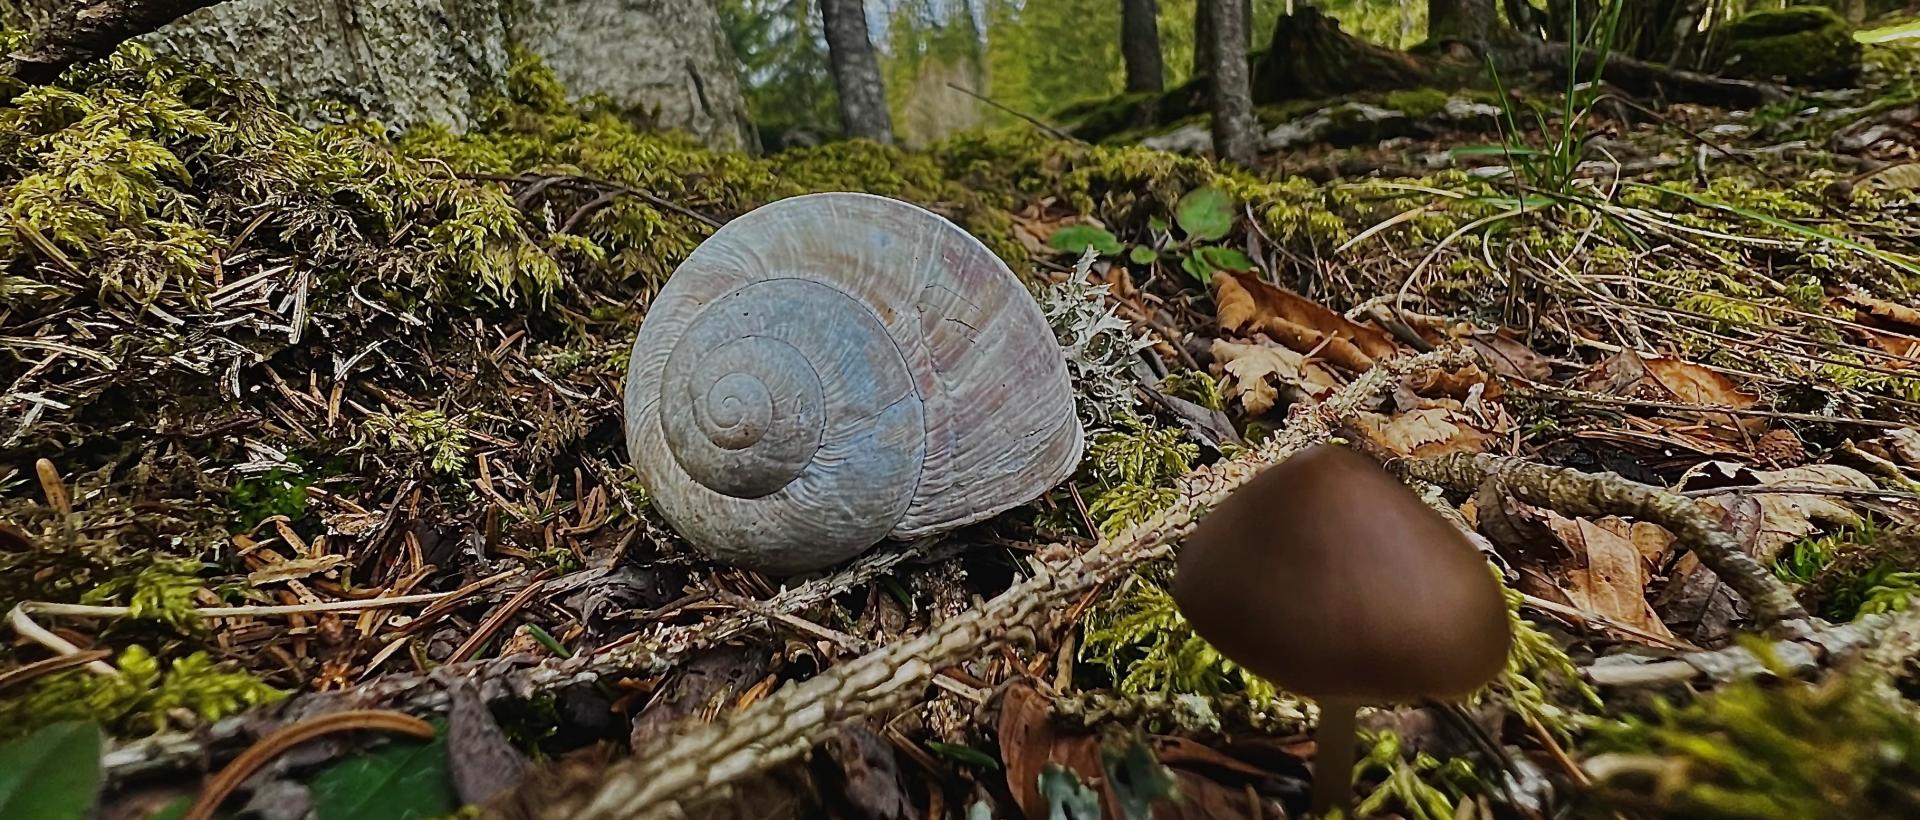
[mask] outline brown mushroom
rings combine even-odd
[[[1486,684],[1503,669],[1512,637],[1503,595],[1487,563],[1465,537],[1371,459],[1336,445],[1311,447],[1256,477],[1203,518],[1179,556],[1172,596],[1197,633],[1231,660],[1283,689],[1316,699],[1321,711],[1315,768],[1314,811],[1320,813],[1350,804],[1355,711],[1360,704],[1462,698]]]

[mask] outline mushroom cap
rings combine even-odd
[[[1206,515],[1181,550],[1172,596],[1197,633],[1231,660],[1286,690],[1312,697],[1384,702],[1458,698],[1479,689],[1503,669],[1512,638],[1505,599],[1484,558],[1460,532],[1371,459],[1336,445],[1316,445],[1261,473]]]

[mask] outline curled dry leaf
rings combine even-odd
[[[1336,377],[1321,366],[1307,362],[1305,357],[1293,351],[1272,345],[1255,343],[1242,344],[1216,339],[1212,346],[1212,354],[1219,368],[1229,377],[1223,391],[1228,399],[1238,399],[1249,416],[1258,416],[1273,408],[1283,394],[1291,398],[1302,395],[1316,398],[1331,391],[1339,384]]]
[[[1779,470],[1758,470],[1727,462],[1707,462],[1687,471],[1679,485],[1685,490],[1750,487],[1755,491],[1719,494],[1703,497],[1702,503],[1717,507],[1743,525],[1734,530],[1751,535],[1745,545],[1761,562],[1769,561],[1787,545],[1820,532],[1823,526],[1858,526],[1862,519],[1847,498],[1819,492],[1823,489],[1874,490],[1878,487],[1863,472],[1846,466],[1827,464],[1806,465]]]
[[[1362,372],[1372,367],[1376,360],[1391,355],[1396,348],[1389,335],[1377,327],[1356,324],[1335,312],[1291,291],[1269,284],[1250,273],[1230,273],[1214,277],[1217,318],[1222,330],[1243,334],[1264,333],[1295,352],[1323,359],[1353,372]]]
[[[1759,397],[1742,389],[1724,374],[1693,362],[1666,356],[1643,357],[1631,351],[1623,351],[1593,367],[1583,378],[1580,387],[1586,391],[1615,396],[1692,405],[1700,405],[1745,410],[1758,405]],[[1765,431],[1765,419],[1704,411],[1676,411],[1676,417],[1692,424],[1706,424],[1716,436],[1736,440]]]
[[[1492,438],[1488,433],[1477,428],[1463,411],[1441,407],[1431,407],[1408,411],[1389,416],[1376,413],[1362,413],[1355,416],[1356,428],[1374,444],[1406,457],[1419,458],[1438,456],[1458,452],[1484,452]]]
[[[1852,332],[1895,357],[1920,358],[1920,309],[1882,299],[1855,288],[1850,289],[1829,302],[1835,307],[1853,311],[1853,322],[1864,327],[1849,328]],[[1891,367],[1901,367],[1904,363],[1896,359],[1887,363]]]
[[[1470,364],[1453,370],[1437,370],[1413,376],[1392,393],[1394,414],[1362,413],[1355,416],[1355,427],[1375,445],[1407,457],[1423,458],[1458,452],[1484,452],[1493,440],[1511,428],[1511,421],[1499,404],[1484,401],[1499,396],[1499,385],[1479,366]]]

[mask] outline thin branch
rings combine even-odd
[[[1496,455],[1458,453],[1440,457],[1402,461],[1395,465],[1406,475],[1462,493],[1474,493],[1487,481],[1497,482],[1498,489],[1524,502],[1570,516],[1622,515],[1658,524],[1672,532],[1680,543],[1691,549],[1704,565],[1750,603],[1756,621],[1764,627],[1788,627],[1810,619],[1786,585],[1760,565],[1729,532],[1713,523],[1692,499],[1654,486],[1633,482],[1613,473],[1593,474]]]
[[[1033,116],[1012,108],[974,91],[948,81],[947,87],[952,88],[1031,124],[1052,136],[1061,140],[1084,143],[1084,141]]]

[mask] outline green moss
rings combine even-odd
[[[1607,754],[1589,768],[1608,774],[1587,816],[1604,817],[1625,808],[1642,817],[1694,818],[1698,820],[1814,820],[1868,817],[1905,817],[1920,813],[1920,725],[1911,709],[1887,694],[1884,674],[1864,669],[1838,673],[1817,686],[1793,680],[1782,670],[1779,683],[1745,681],[1729,685],[1683,708],[1661,704],[1650,718],[1629,720],[1598,731],[1582,752]],[[1754,640],[1748,646],[1765,654],[1766,644]]]
[[[1847,86],[1859,76],[1864,50],[1843,18],[1830,9],[1818,6],[1798,6],[1782,9],[1757,11],[1729,23],[1723,31],[1721,58],[1722,71],[1731,76],[1764,80],[1777,78],[1794,85]]]
[[[195,721],[209,723],[258,705],[276,702],[286,695],[245,672],[234,671],[214,662],[205,653],[194,653],[175,660],[165,666],[143,647],[133,646],[123,650],[115,662],[116,674],[102,675],[83,669],[54,674],[33,682],[27,692],[10,692],[7,699],[0,699],[0,740],[19,735],[60,720],[95,720],[118,734],[144,734]]]
[[[1416,120],[1429,119],[1442,113],[1453,95],[1439,89],[1425,88],[1392,91],[1387,93],[1382,100],[1384,107],[1404,113]]]

